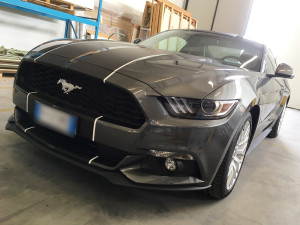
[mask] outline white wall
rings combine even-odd
[[[246,30],[248,18],[251,10],[252,2],[254,0],[220,0],[219,3],[217,12],[213,29],[213,31],[223,32],[236,34],[240,35],[244,35],[244,34]]]
[[[210,30],[213,19],[214,14],[217,1],[218,0],[189,0],[187,11],[191,12],[191,13],[193,17],[194,18],[198,20],[198,26],[197,28],[201,30]]]
[[[289,106],[295,108],[300,109],[300,65],[299,61],[300,57],[300,16],[299,12],[300,2],[296,0],[255,0],[253,6],[246,34],[246,38],[252,39],[267,44],[278,58],[277,59],[278,63],[284,62],[290,65],[294,68],[296,76],[293,80],[289,80],[292,92]]]
[[[22,50],[29,50],[43,42],[50,40],[64,37],[64,32],[65,22],[56,20],[40,16],[1,6],[0,9],[0,46],[3,45],[7,48],[16,48]]]
[[[243,35],[246,29],[247,25],[248,18],[253,0],[220,0],[219,2],[217,11],[213,28],[213,31],[221,32],[238,34]],[[191,12],[193,17],[198,20],[198,29],[206,30],[210,30],[212,24],[216,6],[218,0],[189,0],[188,7],[188,11]]]

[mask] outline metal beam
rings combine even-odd
[[[32,3],[26,2],[19,0],[0,0],[0,5],[28,12],[59,20],[66,21],[66,27],[65,36],[70,26],[68,21],[74,21],[85,24],[95,26],[95,38],[97,38],[99,29],[100,18],[102,6],[102,0],[99,0],[99,4],[97,20],[96,21],[92,18],[88,19],[83,17],[76,16],[66,13],[62,12],[42,6],[37,5]]]

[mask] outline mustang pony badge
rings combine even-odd
[[[70,83],[66,83],[68,82],[64,79],[59,79],[57,83],[58,84],[62,84],[62,90],[63,90],[65,94],[69,94],[72,91],[76,89],[81,89],[83,88],[76,85],[74,87],[74,85]]]

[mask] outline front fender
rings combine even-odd
[[[235,99],[240,100],[241,104],[246,108],[251,108],[255,105],[256,105],[258,101],[258,97],[256,93],[255,88],[253,84],[254,83],[254,79],[249,78],[247,79],[240,79],[234,80],[225,84],[206,96],[205,99],[216,100],[231,100]]]

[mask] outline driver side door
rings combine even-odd
[[[285,86],[283,79],[274,77],[271,78],[266,76],[268,74],[274,74],[277,66],[275,61],[272,55],[267,51],[264,58],[265,62],[264,77],[259,80],[257,93],[258,93],[260,108],[261,108],[260,117],[260,121],[263,129],[271,123],[278,117],[278,112],[280,105],[280,103],[283,97],[283,93]]]

